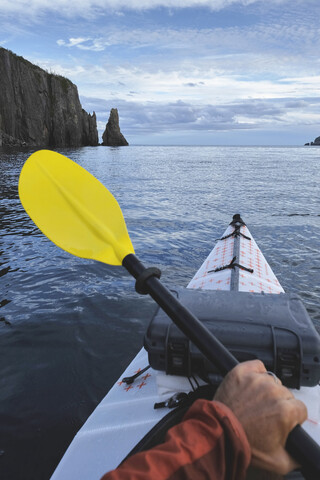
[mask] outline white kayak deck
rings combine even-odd
[[[277,294],[285,292],[249,231],[246,225],[241,228],[241,233],[252,240],[249,240],[243,236],[238,237],[239,241],[239,256],[236,262],[249,269],[253,269],[253,273],[247,271],[242,269],[239,272],[239,281],[236,290],[240,291],[261,293],[261,292]],[[188,285],[188,288],[200,288],[208,290],[231,290],[232,269],[224,269],[214,273],[214,270],[230,264],[234,256],[235,242],[235,237],[230,237],[223,240],[219,241]],[[235,229],[230,225],[225,232],[222,238],[231,234]]]
[[[177,391],[191,391],[190,384],[187,378],[166,375],[150,368],[130,385],[123,383],[122,378],[131,376],[148,366],[147,352],[142,349],[94,411],[76,435],[52,476],[52,480],[68,480],[75,478],[79,480],[98,479],[105,473],[117,467],[123,459],[140,440],[169,410],[165,408],[154,410],[154,404],[168,398]],[[241,232],[244,236],[229,237],[218,242],[215,247],[189,284],[188,288],[193,288],[250,291],[256,292],[277,293],[283,292],[282,288],[246,226],[241,226]],[[310,435],[320,444],[320,386],[309,388],[305,387],[293,391],[295,396],[306,403],[308,410],[308,419],[303,426]],[[233,269],[227,268],[214,272],[214,270],[231,264],[236,248],[238,252],[236,262],[249,269],[253,269],[253,273],[241,268]],[[223,236],[227,236],[234,231],[234,226],[229,226]],[[239,271],[236,285],[232,274],[235,270]]]

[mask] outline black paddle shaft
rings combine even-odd
[[[123,260],[122,264],[136,280],[144,276],[144,282],[145,293],[148,293],[180,329],[199,349],[206,357],[207,359],[218,367],[222,375],[225,375],[240,362],[238,361],[208,329],[185,307],[178,300],[160,281],[157,277],[153,268],[149,276],[145,267],[134,254],[129,254]],[[297,462],[302,465],[302,470],[303,474],[307,480],[320,480],[320,448],[316,442],[310,437],[299,424],[289,434],[286,445],[286,449]]]
[[[179,301],[160,281],[156,276],[152,275],[145,280],[144,284],[146,291],[165,312],[180,329],[199,349],[208,359],[218,367],[220,372],[224,375],[239,363],[238,361],[223,345],[190,311],[182,305]],[[130,254],[124,258],[122,264],[134,278],[139,279],[147,270],[134,254]]]

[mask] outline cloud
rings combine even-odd
[[[102,40],[98,38],[99,39],[85,38],[80,37],[76,38],[70,38],[68,42],[62,39],[57,40],[57,44],[60,46],[71,48],[72,47],[76,47],[81,50],[96,51],[102,51],[105,49],[108,44],[108,42]]]
[[[232,6],[239,5],[247,7],[253,4],[261,4],[264,0],[54,0],[17,0],[1,0],[1,15],[16,14],[27,15],[27,17],[38,16],[46,12],[56,12],[62,15],[72,16],[77,15],[85,17],[89,14],[95,17],[99,15],[103,12],[109,12],[110,10],[119,14],[123,11],[134,10],[140,11],[158,8],[178,9],[185,8],[195,8],[204,7],[214,11],[218,11]],[[290,0],[268,0],[269,4],[287,3]]]
[[[79,46],[78,47],[89,39],[85,38],[77,37],[79,38],[70,38],[68,43],[61,39],[57,41],[57,44],[60,46],[72,47],[77,46]]]
[[[317,22],[310,23],[298,15],[291,17],[289,24],[280,18],[277,23],[260,20],[256,23],[242,26],[202,28],[175,28],[171,27],[153,28],[133,28],[118,26],[104,26],[97,31],[98,35],[82,38],[59,39],[58,44],[65,47],[86,50],[102,51],[107,49],[110,57],[114,56],[119,61],[125,57],[129,62],[134,54],[135,60],[144,59],[156,67],[160,59],[168,65],[175,64],[183,59],[187,69],[194,61],[196,65],[202,62],[203,69],[207,66],[215,65],[220,69],[238,69],[249,72],[258,70],[266,72],[275,71],[281,75],[286,75],[285,71],[291,64],[291,72],[295,67],[297,76],[301,71],[301,64],[307,64],[315,70],[318,68],[317,61],[312,53],[320,49],[320,29]],[[250,58],[243,58],[251,54],[256,56]]]
[[[84,108],[96,111],[100,129],[104,128],[108,118],[110,109],[116,106],[119,111],[121,129],[125,134],[141,136],[155,134],[167,134],[171,132],[180,132],[189,131],[191,136],[193,132],[205,132],[245,130],[288,127],[292,126],[317,124],[320,120],[320,113],[311,113],[309,108],[314,100],[319,101],[319,99],[305,99],[294,106],[295,99],[291,99],[289,104],[288,99],[252,100],[236,101],[219,105],[208,104],[202,105],[180,101],[166,103],[152,102],[136,102],[119,99],[104,100],[97,98],[91,98],[81,97]]]
[[[306,107],[309,104],[304,100],[292,100],[285,103],[285,108],[290,109],[298,109]]]
[[[108,56],[98,60],[97,64],[90,62],[94,59],[89,56],[82,59],[78,54],[73,57],[69,56],[63,61],[40,61],[36,59],[28,59],[48,70],[70,78],[78,87],[80,93],[86,97],[113,98],[125,100],[134,95],[137,102],[174,102],[180,100],[201,105],[209,102],[217,105],[236,100],[242,101],[254,98],[258,99],[289,98],[296,97],[296,102],[307,96],[314,97],[320,90],[320,77],[316,75],[305,75],[305,68],[316,69],[317,65],[309,67],[297,58],[288,55],[286,59],[277,55],[268,54],[263,57],[258,52],[234,55],[215,55],[209,58],[205,56],[193,57],[158,57],[150,55],[134,58],[134,62],[127,62],[125,58],[112,58],[108,50]],[[64,42],[77,48],[88,44],[88,38],[79,36]],[[301,77],[296,76],[299,71]]]
[[[71,76],[71,80],[77,84],[81,93],[87,96],[112,97],[126,99],[133,91],[138,101],[155,101],[161,97],[164,101],[189,100],[191,95],[195,102],[204,103],[209,99],[217,103],[222,103],[229,99],[288,97],[314,96],[315,91],[319,91],[318,61],[299,51],[301,44],[308,44],[306,50],[320,48],[320,37],[317,26],[307,25],[294,18],[295,28],[287,28],[279,25],[252,25],[241,28],[237,27],[205,29],[190,29],[159,28],[155,30],[147,29],[126,29],[114,26],[106,29],[103,36],[79,36],[59,40],[60,47],[72,50],[92,50],[101,51],[106,48],[106,53],[98,60],[88,57],[82,58],[78,52],[73,58],[68,56],[65,65],[54,65],[52,69],[65,76]],[[273,38],[282,29],[284,40],[274,44]],[[289,43],[291,51],[286,47]]]

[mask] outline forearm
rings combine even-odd
[[[205,400],[197,400],[186,414],[182,422],[169,430],[164,443],[148,451],[142,452],[131,457],[127,460],[117,469],[104,475],[103,480],[148,480],[152,479],[163,480],[193,479],[210,478],[217,480],[241,480],[245,478],[246,471],[250,461],[250,448],[244,430],[232,412],[224,405],[218,402],[212,402]]]

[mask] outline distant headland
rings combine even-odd
[[[320,136],[314,139],[316,140],[312,141],[314,142],[306,143],[305,146],[320,146]]]
[[[90,115],[83,109],[80,103],[77,87],[67,78],[47,72],[39,67],[7,50],[0,47],[0,77],[1,81],[0,96],[0,146],[74,147],[99,145],[96,116],[94,112]],[[112,109],[107,127],[113,134],[108,133],[102,144],[115,146],[128,144],[121,133],[119,126],[119,117],[116,109]],[[111,144],[107,139],[111,137]],[[116,116],[112,111],[116,110]]]

